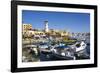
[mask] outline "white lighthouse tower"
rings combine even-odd
[[[48,32],[49,30],[48,25],[48,21],[44,21],[45,27],[45,32]]]

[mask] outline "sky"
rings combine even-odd
[[[57,12],[45,11],[41,11],[27,10],[23,10],[22,13],[22,24],[25,24],[23,23],[28,24],[32,24],[33,29],[40,29],[40,30],[45,28],[44,21],[47,20],[48,22],[49,29],[66,30],[64,31],[75,32],[90,32],[90,14],[88,13],[82,13],[68,12]]]

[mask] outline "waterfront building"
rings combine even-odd
[[[34,36],[38,35],[39,36],[45,36],[45,33],[43,31],[39,31],[29,30],[28,33],[30,36],[32,34]]]
[[[23,24],[23,30],[32,30],[32,25],[30,24]]]
[[[32,30],[32,25],[30,24],[24,24],[23,23],[22,28],[23,35],[27,35],[29,30]]]
[[[65,30],[59,30],[55,29],[57,30],[53,29],[49,29],[48,25],[48,21],[44,21],[45,26],[44,30],[34,29],[33,29],[31,24],[23,24],[23,29],[22,33],[23,31],[23,36],[26,37],[30,37],[37,36],[41,37],[46,36],[44,37],[48,36],[46,37],[50,36],[56,38],[61,38],[65,37],[70,36],[69,32]]]

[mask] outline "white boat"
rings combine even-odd
[[[60,46],[62,45],[55,47],[54,46],[51,50],[52,52],[52,56],[56,58],[57,59],[67,60],[71,60],[75,58],[74,57],[71,53],[72,52],[68,51],[67,52],[68,48],[67,46],[62,46],[64,45]]]
[[[84,50],[86,47],[87,46],[83,40],[79,45],[78,48],[76,45],[76,52],[78,52]]]
[[[41,48],[48,48],[48,44],[46,43],[42,43],[38,45],[40,49]]]

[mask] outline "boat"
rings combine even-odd
[[[68,51],[69,47],[67,46],[57,46],[59,47],[55,47],[50,50],[52,50],[52,54],[53,58],[54,58],[58,60],[73,60],[75,58],[73,54],[72,55],[73,52]]]
[[[76,53],[76,59],[89,59],[90,57],[89,55],[86,51],[86,47],[89,46],[83,41],[82,40],[78,47],[76,45],[76,50],[75,55]]]
[[[76,44],[76,52],[78,52],[85,49],[87,45],[86,45],[84,41],[80,42],[82,43]]]
[[[51,53],[50,47],[49,47],[48,43],[41,43],[38,45],[39,51],[43,54],[47,54]]]
[[[66,55],[66,56],[55,53],[52,54],[53,58],[55,58],[57,60],[73,60],[75,58],[72,56]]]

